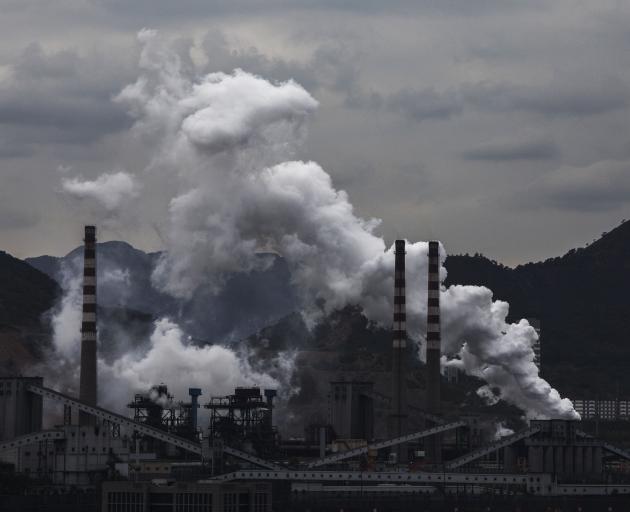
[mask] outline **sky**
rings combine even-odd
[[[332,176],[335,187],[346,191],[359,216],[383,220],[377,231],[386,239],[441,240],[449,253],[481,253],[510,265],[552,257],[588,243],[630,216],[630,3],[621,1],[413,0],[372,1],[202,0],[56,0],[0,0],[0,30],[4,37],[0,50],[0,249],[20,257],[66,253],[80,244],[85,217],[61,191],[61,181],[70,177],[93,179],[105,172],[143,173],[151,163],[151,153],[132,127],[133,120],[123,104],[111,100],[140,76],[138,32],[145,27],[157,30],[194,76],[239,68],[279,83],[294,78],[319,102],[297,156],[316,161]],[[153,222],[102,226],[99,239],[123,239],[144,250],[160,249],[167,206],[158,190],[155,194]]]

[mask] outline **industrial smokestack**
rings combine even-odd
[[[427,383],[426,410],[432,414],[439,414],[441,409],[440,384],[441,377],[440,370],[441,344],[440,301],[439,254],[439,242],[430,240],[429,245],[428,288],[428,294],[426,352]],[[434,435],[427,441],[427,458],[429,462],[436,463],[441,462],[441,435]]]
[[[394,303],[393,324],[392,367],[392,407],[390,415],[390,437],[400,437],[406,433],[407,410],[406,401],[406,369],[405,360],[407,340],[406,325],[405,261],[405,240],[396,240],[395,245]],[[398,462],[406,462],[407,456],[407,447],[405,443],[394,448]]]
[[[81,336],[80,392],[79,396],[80,400],[90,405],[96,406],[97,401],[97,331],[96,327],[97,315],[96,287],[97,283],[96,274],[96,226],[85,226],[84,247],[83,301]],[[79,425],[93,425],[96,421],[94,417],[86,413],[79,412]]]
[[[191,398],[190,420],[193,431],[196,432],[198,423],[198,411],[199,407],[198,398],[202,393],[200,388],[189,388],[189,394]]]

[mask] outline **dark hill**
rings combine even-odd
[[[179,301],[152,286],[151,273],[162,253],[146,253],[125,242],[117,241],[97,243],[98,279],[98,299],[101,306],[115,308],[125,308],[146,313],[156,318],[165,316],[177,321],[198,342],[235,342],[274,322],[295,310],[297,298],[291,283],[288,267],[283,259],[274,254],[257,254],[262,263],[268,263],[259,270],[228,276],[224,288],[217,294],[210,286],[200,286],[191,298]],[[80,276],[82,272],[82,247],[78,247],[62,258],[43,256],[25,259],[29,264],[44,272],[61,284],[66,276]]]
[[[0,324],[8,325],[29,330],[38,330],[42,314],[53,306],[60,290],[56,282],[45,274],[34,268],[30,265],[0,250]]]
[[[43,314],[54,305],[61,291],[55,281],[26,263],[0,250],[0,375],[19,373],[39,357],[41,348],[47,343],[49,334],[47,322],[43,318]]]
[[[618,389],[622,394],[630,394],[630,374],[627,370],[630,355],[630,222],[625,222],[585,248],[573,249],[563,256],[536,263],[530,263],[511,269],[480,255],[448,256],[446,263],[448,274],[447,284],[467,284],[484,285],[493,290],[494,297],[510,302],[510,318],[534,317],[541,320],[543,348],[543,373],[551,382],[569,396],[585,395],[615,395]]]
[[[630,373],[626,370],[630,359],[630,279],[630,222],[625,222],[587,247],[572,250],[563,256],[511,268],[479,255],[449,256],[446,262],[448,273],[447,283],[484,285],[493,290],[495,298],[506,300],[511,304],[510,319],[537,318],[541,321],[543,337],[543,375],[564,394],[570,396],[612,396],[616,394],[630,395]],[[147,254],[121,242],[109,242],[99,246],[99,299],[102,306],[114,308],[126,307],[148,314],[147,318],[166,314],[177,320],[199,343],[231,340],[235,342],[277,322],[295,309],[296,299],[284,260],[274,256],[272,265],[265,270],[231,277],[222,293],[215,295],[201,288],[190,301],[181,304],[152,288],[150,280],[151,269],[159,253]],[[0,253],[0,322],[16,325],[32,325],[53,304],[58,288],[53,281],[41,273],[4,253]],[[27,261],[61,281],[60,270],[62,264],[80,274],[81,256],[79,248],[64,258],[43,257]],[[290,321],[281,337],[263,331],[260,335],[272,344],[300,346],[305,334]],[[310,351],[325,351],[328,345],[326,329],[322,328],[314,338],[306,341]],[[344,326],[373,348],[365,327],[349,322]],[[338,328],[331,325],[329,331],[338,333]],[[339,336],[332,336],[332,340],[339,341]]]

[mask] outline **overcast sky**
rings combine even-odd
[[[145,27],[157,29],[173,45],[193,72],[228,71],[238,67],[273,80],[296,79],[321,103],[309,122],[307,139],[299,157],[316,160],[332,175],[336,187],[346,190],[360,215],[384,220],[378,231],[389,241],[401,236],[414,240],[441,239],[450,253],[480,252],[508,264],[544,259],[583,245],[630,216],[630,1],[459,0],[319,0],[133,0],[0,0],[0,227],[0,248],[19,257],[65,253],[80,243],[83,218],[59,191],[61,178],[69,174],[90,178],[119,168],[138,174],[148,165],[150,156],[129,130],[132,119],[112,97],[138,77],[138,31]],[[100,239],[123,239],[143,249],[160,248],[160,209],[157,204],[155,224],[102,229]]]

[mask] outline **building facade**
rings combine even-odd
[[[43,406],[42,397],[29,392],[27,388],[30,384],[42,386],[44,380],[40,377],[0,377],[0,441],[6,441],[34,432],[42,431],[42,416]]]
[[[264,482],[250,483],[225,483],[210,481],[188,482],[137,482],[121,481],[119,482],[104,482],[102,486],[102,512],[271,512],[272,485]]]

